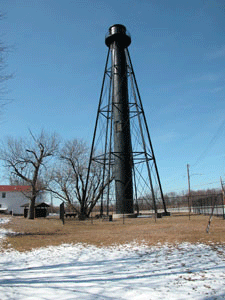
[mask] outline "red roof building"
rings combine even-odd
[[[26,191],[30,191],[31,189],[31,187],[29,186],[23,186],[7,185],[0,185],[0,192],[18,192],[18,191],[20,192],[24,191],[24,192]]]

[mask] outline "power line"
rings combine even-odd
[[[225,119],[224,119],[214,135],[205,149],[200,155],[197,159],[193,166],[191,167],[195,167],[200,161],[204,160],[204,159],[207,155],[210,150],[216,142],[222,133],[225,127]]]

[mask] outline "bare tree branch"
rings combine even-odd
[[[48,161],[48,158],[54,155],[58,149],[59,143],[57,136],[55,134],[49,135],[43,131],[42,131],[40,135],[36,137],[31,133],[31,140],[21,139],[16,139],[8,137],[4,143],[3,141],[0,150],[0,158],[4,163],[7,168],[9,175],[12,175],[19,179],[21,179],[27,184],[31,186],[30,204],[28,217],[33,220],[34,216],[34,210],[35,202],[36,198],[41,191],[45,190],[47,182],[45,182],[47,178],[46,173]]]
[[[88,187],[87,191],[85,191],[86,183],[88,159],[89,159],[89,150],[85,142],[81,140],[74,139],[74,140],[67,142],[61,150],[59,156],[59,163],[57,167],[56,167],[54,179],[51,182],[51,190],[55,190],[58,196],[61,194],[62,195],[61,199],[64,201],[77,212],[79,217],[82,219],[88,217],[92,211],[96,204],[100,198],[105,188],[109,183],[109,181],[105,183],[102,182],[103,179],[102,174],[102,168],[96,164],[92,169],[90,173]]]

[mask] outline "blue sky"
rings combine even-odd
[[[1,118],[0,140],[8,135],[16,137],[24,137],[29,134],[28,128],[37,134],[43,128],[50,132],[56,131],[63,139],[84,138],[90,145],[92,138],[107,51],[104,41],[106,32],[110,26],[117,23],[124,24],[131,35],[132,41],[129,50],[137,79],[156,157],[164,192],[174,191],[178,192],[187,191],[187,164],[190,164],[191,186],[194,190],[220,187],[220,175],[225,180],[225,38],[224,30],[225,24],[225,0],[197,0],[193,1],[159,0],[108,1],[88,0],[1,0],[1,10],[7,15],[1,22],[1,40],[11,48],[7,58],[7,71],[14,74],[14,78],[7,82],[8,93],[5,97],[13,100],[8,106]]]

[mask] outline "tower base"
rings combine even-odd
[[[125,214],[119,214],[115,213],[114,215],[113,213],[113,218],[115,219],[130,218],[137,218],[138,214],[137,213]]]

